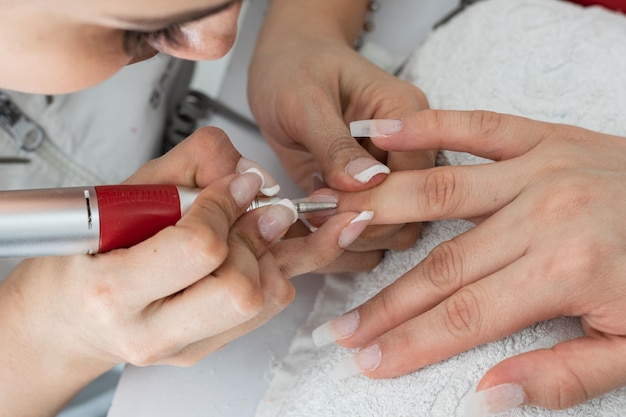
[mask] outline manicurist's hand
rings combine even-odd
[[[1,364],[4,371],[0,376],[0,409],[10,416],[53,415],[89,381],[118,363],[129,362],[140,366],[154,364],[190,365],[234,339],[256,328],[288,305],[295,293],[287,278],[317,269],[336,258],[367,224],[353,221],[359,213],[342,213],[330,219],[317,232],[301,238],[290,239],[288,244],[277,242],[297,218],[293,204],[286,202],[244,214],[250,202],[261,189],[272,189],[273,180],[251,161],[242,158],[219,129],[206,128],[199,131],[164,156],[147,164],[128,181],[135,183],[166,183],[204,188],[196,201],[176,225],[165,229],[136,246],[93,256],[51,257],[24,261],[0,287]]]
[[[367,1],[338,2],[334,0],[309,1],[301,0],[275,0],[270,7],[250,66],[248,93],[251,108],[264,135],[293,179],[306,191],[326,186],[345,191],[358,191],[378,185],[390,171],[433,167],[435,154],[429,150],[407,153],[388,152],[372,144],[368,139],[358,140],[351,136],[348,127],[350,121],[359,119],[400,117],[428,107],[427,100],[420,90],[380,69],[357,53],[353,46],[363,24]],[[419,224],[410,224],[370,228],[348,249],[359,252],[368,252],[379,260],[383,249],[405,249],[414,243],[419,233]]]
[[[488,341],[498,339],[539,321],[560,316],[580,316],[586,336],[507,359],[490,370],[479,384],[478,402],[512,408],[522,402],[555,409],[567,408],[626,384],[626,215],[626,138],[597,133],[573,126],[551,124],[489,112],[424,111],[402,119],[403,127],[397,134],[372,139],[376,147],[397,151],[439,148],[468,152],[497,162],[476,166],[440,167],[427,170],[392,173],[381,186],[358,193],[319,192],[339,195],[340,210],[368,209],[376,212],[372,224],[458,218],[473,219],[478,226],[436,248],[418,265],[366,303],[315,332],[318,341],[337,339],[342,346],[363,348],[340,368],[345,375],[359,372],[374,378],[387,378],[408,373]],[[388,122],[373,121],[354,127],[374,131]]]

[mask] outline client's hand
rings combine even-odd
[[[444,149],[463,151],[498,161],[482,165],[455,167],[441,167],[420,171],[392,173],[381,186],[358,193],[321,192],[339,195],[340,210],[375,210],[374,224],[464,218],[473,220],[478,226],[436,248],[426,259],[362,306],[321,327],[315,335],[322,340],[337,339],[342,346],[363,348],[340,368],[347,374],[359,372],[377,379],[405,374],[478,345],[504,337],[536,322],[559,316],[580,316],[586,336],[513,357],[492,368],[479,383],[477,399],[488,409],[489,404],[509,408],[522,402],[557,409],[573,406],[626,384],[626,205],[626,139],[570,126],[552,124],[488,112],[423,111],[402,119],[403,127],[397,134],[372,139],[376,146],[389,150]],[[375,132],[382,122],[372,121],[360,126]]]
[[[345,191],[358,191],[378,185],[390,171],[426,168],[434,166],[435,151],[423,150],[416,152],[387,152],[371,143],[369,139],[358,140],[352,137],[347,126],[354,119],[401,117],[429,107],[427,101],[421,90],[380,69],[357,53],[344,41],[307,30],[290,30],[286,37],[275,25],[266,24],[250,68],[249,93],[250,105],[263,133],[292,178],[306,191],[326,186]],[[346,253],[354,259],[353,264],[369,269],[377,263],[384,249],[401,250],[411,246],[419,235],[419,223],[370,227],[348,250],[355,252],[371,252],[365,259]]]
[[[241,157],[219,129],[203,129],[163,157],[149,163],[129,180],[136,183],[166,183],[204,188],[190,209],[176,225],[165,229],[136,246],[93,256],[52,257],[28,260],[22,263],[0,287],[0,325],[3,336],[0,347],[3,372],[0,378],[0,408],[9,415],[52,415],[85,384],[117,363],[128,362],[142,366],[152,364],[190,365],[234,339],[256,328],[285,307],[293,299],[294,291],[287,278],[315,269],[335,259],[343,250],[341,236],[357,237],[367,223],[351,223],[358,213],[346,213],[332,218],[314,234],[272,246],[298,218],[291,202],[243,213],[262,186],[274,182],[271,178],[253,172],[235,173],[236,165],[254,165]]]

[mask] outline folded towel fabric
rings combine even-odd
[[[571,124],[626,137],[626,17],[600,8],[585,8],[555,0],[488,0],[474,5],[432,34],[407,66],[403,77],[424,89],[433,108],[464,109],[484,109],[521,115],[541,120]],[[383,380],[373,380],[360,376],[339,380],[332,377],[330,372],[337,363],[353,352],[337,346],[314,347],[310,334],[314,328],[364,302],[419,262],[438,244],[467,230],[473,225],[462,220],[437,221],[426,225],[422,238],[413,248],[403,252],[389,252],[380,265],[371,272],[348,276],[328,275],[307,323],[297,334],[286,358],[276,367],[269,391],[257,409],[257,417],[300,417],[335,416],[382,417],[463,416],[460,401],[476,384],[489,368],[504,359],[526,351],[547,347],[582,334],[579,319],[559,318],[539,323],[503,339],[483,345],[405,376]],[[626,415],[626,387],[568,410],[552,411],[526,406],[503,415],[510,417],[535,416],[616,417]],[[489,162],[463,153],[443,152],[441,163],[455,165]]]

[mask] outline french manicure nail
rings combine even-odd
[[[402,120],[396,119],[374,119],[370,120],[365,120],[355,121],[350,123],[350,129],[352,137],[386,137],[391,136],[399,132],[402,128]]]
[[[277,194],[280,190],[280,186],[269,174],[265,169],[255,162],[244,157],[242,157],[237,164],[236,171],[240,173],[246,172],[251,169],[256,169],[259,173],[261,177],[263,182],[260,189],[261,193],[267,196],[273,196]]]
[[[346,167],[346,173],[353,177],[358,181],[365,184],[371,180],[375,176],[379,174],[389,174],[391,171],[387,166],[371,158],[367,158],[358,158],[349,162]]]
[[[340,235],[338,243],[340,247],[345,249],[357,239],[367,226],[374,217],[374,211],[363,211],[348,224],[343,230]]]
[[[372,345],[361,350],[354,355],[345,359],[337,364],[331,372],[332,376],[337,379],[345,379],[352,376],[360,374],[364,371],[370,371],[376,369],[380,364],[382,356],[380,348],[378,345]]]
[[[353,335],[359,326],[360,318],[358,310],[354,310],[321,325],[312,332],[313,343],[318,347],[320,347],[339,340],[344,339]]]
[[[255,168],[250,168],[233,179],[229,186],[231,194],[233,198],[239,207],[243,207],[248,205],[258,192],[263,182],[263,177],[261,172]]]
[[[461,407],[465,417],[491,417],[511,410],[523,404],[525,400],[525,395],[522,387],[516,384],[503,384],[481,391],[468,393],[461,401]]]
[[[298,213],[292,201],[288,199],[284,199],[268,208],[268,210],[259,217],[258,224],[259,232],[267,241],[271,242],[283,235],[286,231],[298,218]]]

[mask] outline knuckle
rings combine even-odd
[[[128,363],[138,367],[144,367],[149,366],[155,363],[158,359],[157,355],[146,351],[142,351],[137,349],[127,348],[125,351],[124,357]]]
[[[329,245],[319,240],[315,232],[303,238],[305,243],[304,247],[310,249],[303,253],[299,259],[294,259],[293,257],[287,258],[283,256],[274,248],[269,248],[273,253],[273,258],[278,261],[276,265],[281,277],[290,278],[294,275],[293,271],[296,270],[303,274],[303,270],[310,271],[317,270],[326,266],[337,259],[342,253],[346,253],[338,245]]]
[[[228,135],[220,128],[213,126],[204,126],[199,128],[188,138],[192,141],[194,146],[211,146],[216,142],[224,141],[228,141]]]
[[[156,343],[151,339],[149,343],[140,339],[127,340],[127,339],[120,343],[120,348],[122,355],[126,362],[136,366],[143,367],[153,365],[166,356],[167,348],[168,344],[162,340]]]
[[[83,309],[90,318],[101,327],[106,328],[115,328],[118,323],[123,323],[128,312],[120,307],[127,304],[122,298],[126,291],[119,291],[116,287],[108,282],[99,282],[85,291],[82,299]]]
[[[470,112],[469,119],[469,131],[475,134],[488,137],[493,136],[500,128],[503,120],[502,115],[492,111],[476,110]]]
[[[444,217],[453,212],[458,207],[459,197],[457,193],[458,180],[457,175],[454,170],[443,168],[436,168],[427,173],[425,177],[422,192],[418,194],[417,200],[422,202],[423,209],[437,217]]]
[[[540,213],[534,213],[535,218],[541,218],[545,221],[551,223],[557,220],[565,220],[578,215],[582,212],[586,210],[593,200],[592,192],[590,190],[594,188],[584,180],[576,175],[569,174],[561,176],[552,182],[543,192],[541,198],[541,204],[535,206]]]
[[[221,161],[230,160],[234,167],[241,155],[233,145],[225,131],[219,128],[211,126],[204,126],[199,128],[190,136],[186,140],[182,142],[182,146],[187,147],[188,151],[191,155],[213,155],[219,152]]]
[[[397,316],[402,314],[402,309],[396,298],[396,294],[388,290],[384,290],[365,304],[371,311],[375,311],[378,318],[385,318],[385,320],[394,321]]]
[[[461,339],[466,339],[479,333],[482,325],[482,319],[480,307],[476,294],[470,288],[464,288],[458,292],[452,297],[445,301],[444,306],[444,324],[447,331],[454,337]]]
[[[605,266],[604,245],[586,234],[583,234],[578,236],[569,238],[559,243],[550,257],[547,257],[544,269],[547,276],[556,281],[571,280],[577,277],[585,278],[591,276],[597,275]]]
[[[331,141],[327,144],[326,155],[327,160],[331,161],[336,160],[346,160],[350,161],[358,158],[358,155],[366,152],[363,148],[358,145],[355,141],[349,140],[334,140],[336,141]],[[341,137],[339,132],[335,137]]]
[[[572,407],[578,404],[588,401],[590,398],[586,392],[584,386],[579,379],[571,375],[569,378],[559,378],[557,381],[557,395],[552,398],[547,398],[548,404],[548,408],[552,408],[564,410]]]
[[[295,287],[286,280],[282,278],[278,278],[282,281],[279,285],[278,290],[274,290],[271,295],[271,298],[275,305],[282,309],[289,305],[294,300],[296,292]]]
[[[443,293],[449,293],[462,287],[463,267],[462,261],[464,258],[461,246],[454,239],[438,245],[423,261],[423,269],[425,277],[431,285]]]
[[[226,242],[218,237],[219,235],[210,225],[206,225],[206,227],[190,229],[191,228],[183,228],[183,234],[178,240],[180,243],[178,248],[184,260],[195,265],[204,265],[207,269],[212,270],[224,262],[228,253],[228,246]]]
[[[227,282],[223,280],[223,289],[225,294],[231,301],[233,307],[245,317],[252,317],[256,315],[263,309],[265,302],[265,297],[259,285],[255,285],[252,281],[241,275],[238,278],[231,274],[228,278]]]
[[[561,366],[561,370],[552,382],[553,386],[543,391],[546,393],[556,393],[556,395],[545,395],[545,400],[548,408],[555,409],[566,409],[578,404],[585,402],[591,399],[592,397],[587,390],[585,385],[579,375],[568,365],[567,361],[560,360]]]
[[[106,323],[112,321],[117,304],[114,289],[105,282],[99,282],[85,292],[83,299],[85,310],[95,317],[100,322]]]

